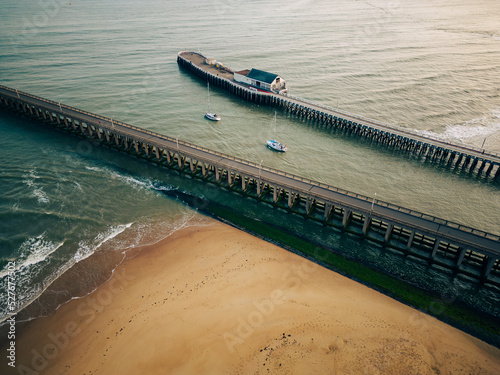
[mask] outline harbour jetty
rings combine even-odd
[[[0,107],[40,121],[93,142],[139,157],[219,187],[223,191],[232,191],[318,222],[326,226],[346,231],[382,244],[414,258],[424,259],[430,263],[440,265],[442,269],[462,273],[486,283],[500,285],[500,236],[368,197],[219,152],[116,120],[0,85]]]
[[[220,62],[207,58],[202,53],[184,51],[178,53],[177,60],[180,67],[203,80],[208,82],[250,102],[270,106],[284,110],[300,117],[317,121],[323,126],[328,128],[332,127],[361,138],[367,139],[380,145],[385,148],[398,150],[402,153],[426,162],[438,164],[452,171],[459,171],[491,181],[500,179],[500,154],[480,148],[454,143],[422,135],[415,131],[380,122],[306,100],[289,94],[287,88],[274,89],[260,87],[234,79],[242,75],[225,66]]]

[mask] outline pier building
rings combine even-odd
[[[283,94],[287,92],[286,81],[279,76],[279,75],[252,68],[251,70],[243,70],[238,72],[234,72],[234,81],[248,85],[257,89],[261,89],[272,92],[279,93]]]

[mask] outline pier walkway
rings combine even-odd
[[[238,83],[233,80],[234,72],[226,67],[218,68],[205,62],[206,58],[202,54],[194,52],[179,52],[177,59],[179,66],[202,79],[209,82],[251,102],[277,107],[301,117],[315,120],[328,127],[334,127],[345,131],[353,135],[368,139],[389,148],[400,150],[428,162],[440,164],[452,170],[459,170],[488,179],[494,179],[500,177],[500,154],[483,149],[429,137],[412,130],[399,127],[374,120],[309,101],[305,99],[289,95],[281,95],[269,92],[250,90],[248,85]]]
[[[126,152],[218,186],[224,190],[231,190],[333,227],[356,234],[434,264],[498,285],[500,274],[500,236],[472,228],[331,186],[282,171],[270,168],[174,138],[26,93],[0,85],[0,107],[44,122],[63,130],[115,149]]]

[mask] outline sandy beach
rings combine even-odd
[[[1,374],[345,374],[498,374],[500,370],[500,350],[360,284],[278,247],[215,220],[212,226],[184,228],[158,244],[129,253],[128,258],[116,269],[112,278],[87,297],[70,301],[48,317],[34,320],[21,330],[16,338],[16,368],[6,367],[3,358]]]

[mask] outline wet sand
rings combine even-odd
[[[86,297],[70,301],[49,317],[36,319],[20,329],[16,342],[16,368],[4,371],[5,357],[2,361],[2,373],[79,374],[396,374],[498,374],[500,367],[500,350],[354,281],[319,266],[283,249],[224,224],[214,221],[214,225],[203,227],[188,227],[177,232],[159,244],[131,252],[108,282]]]

